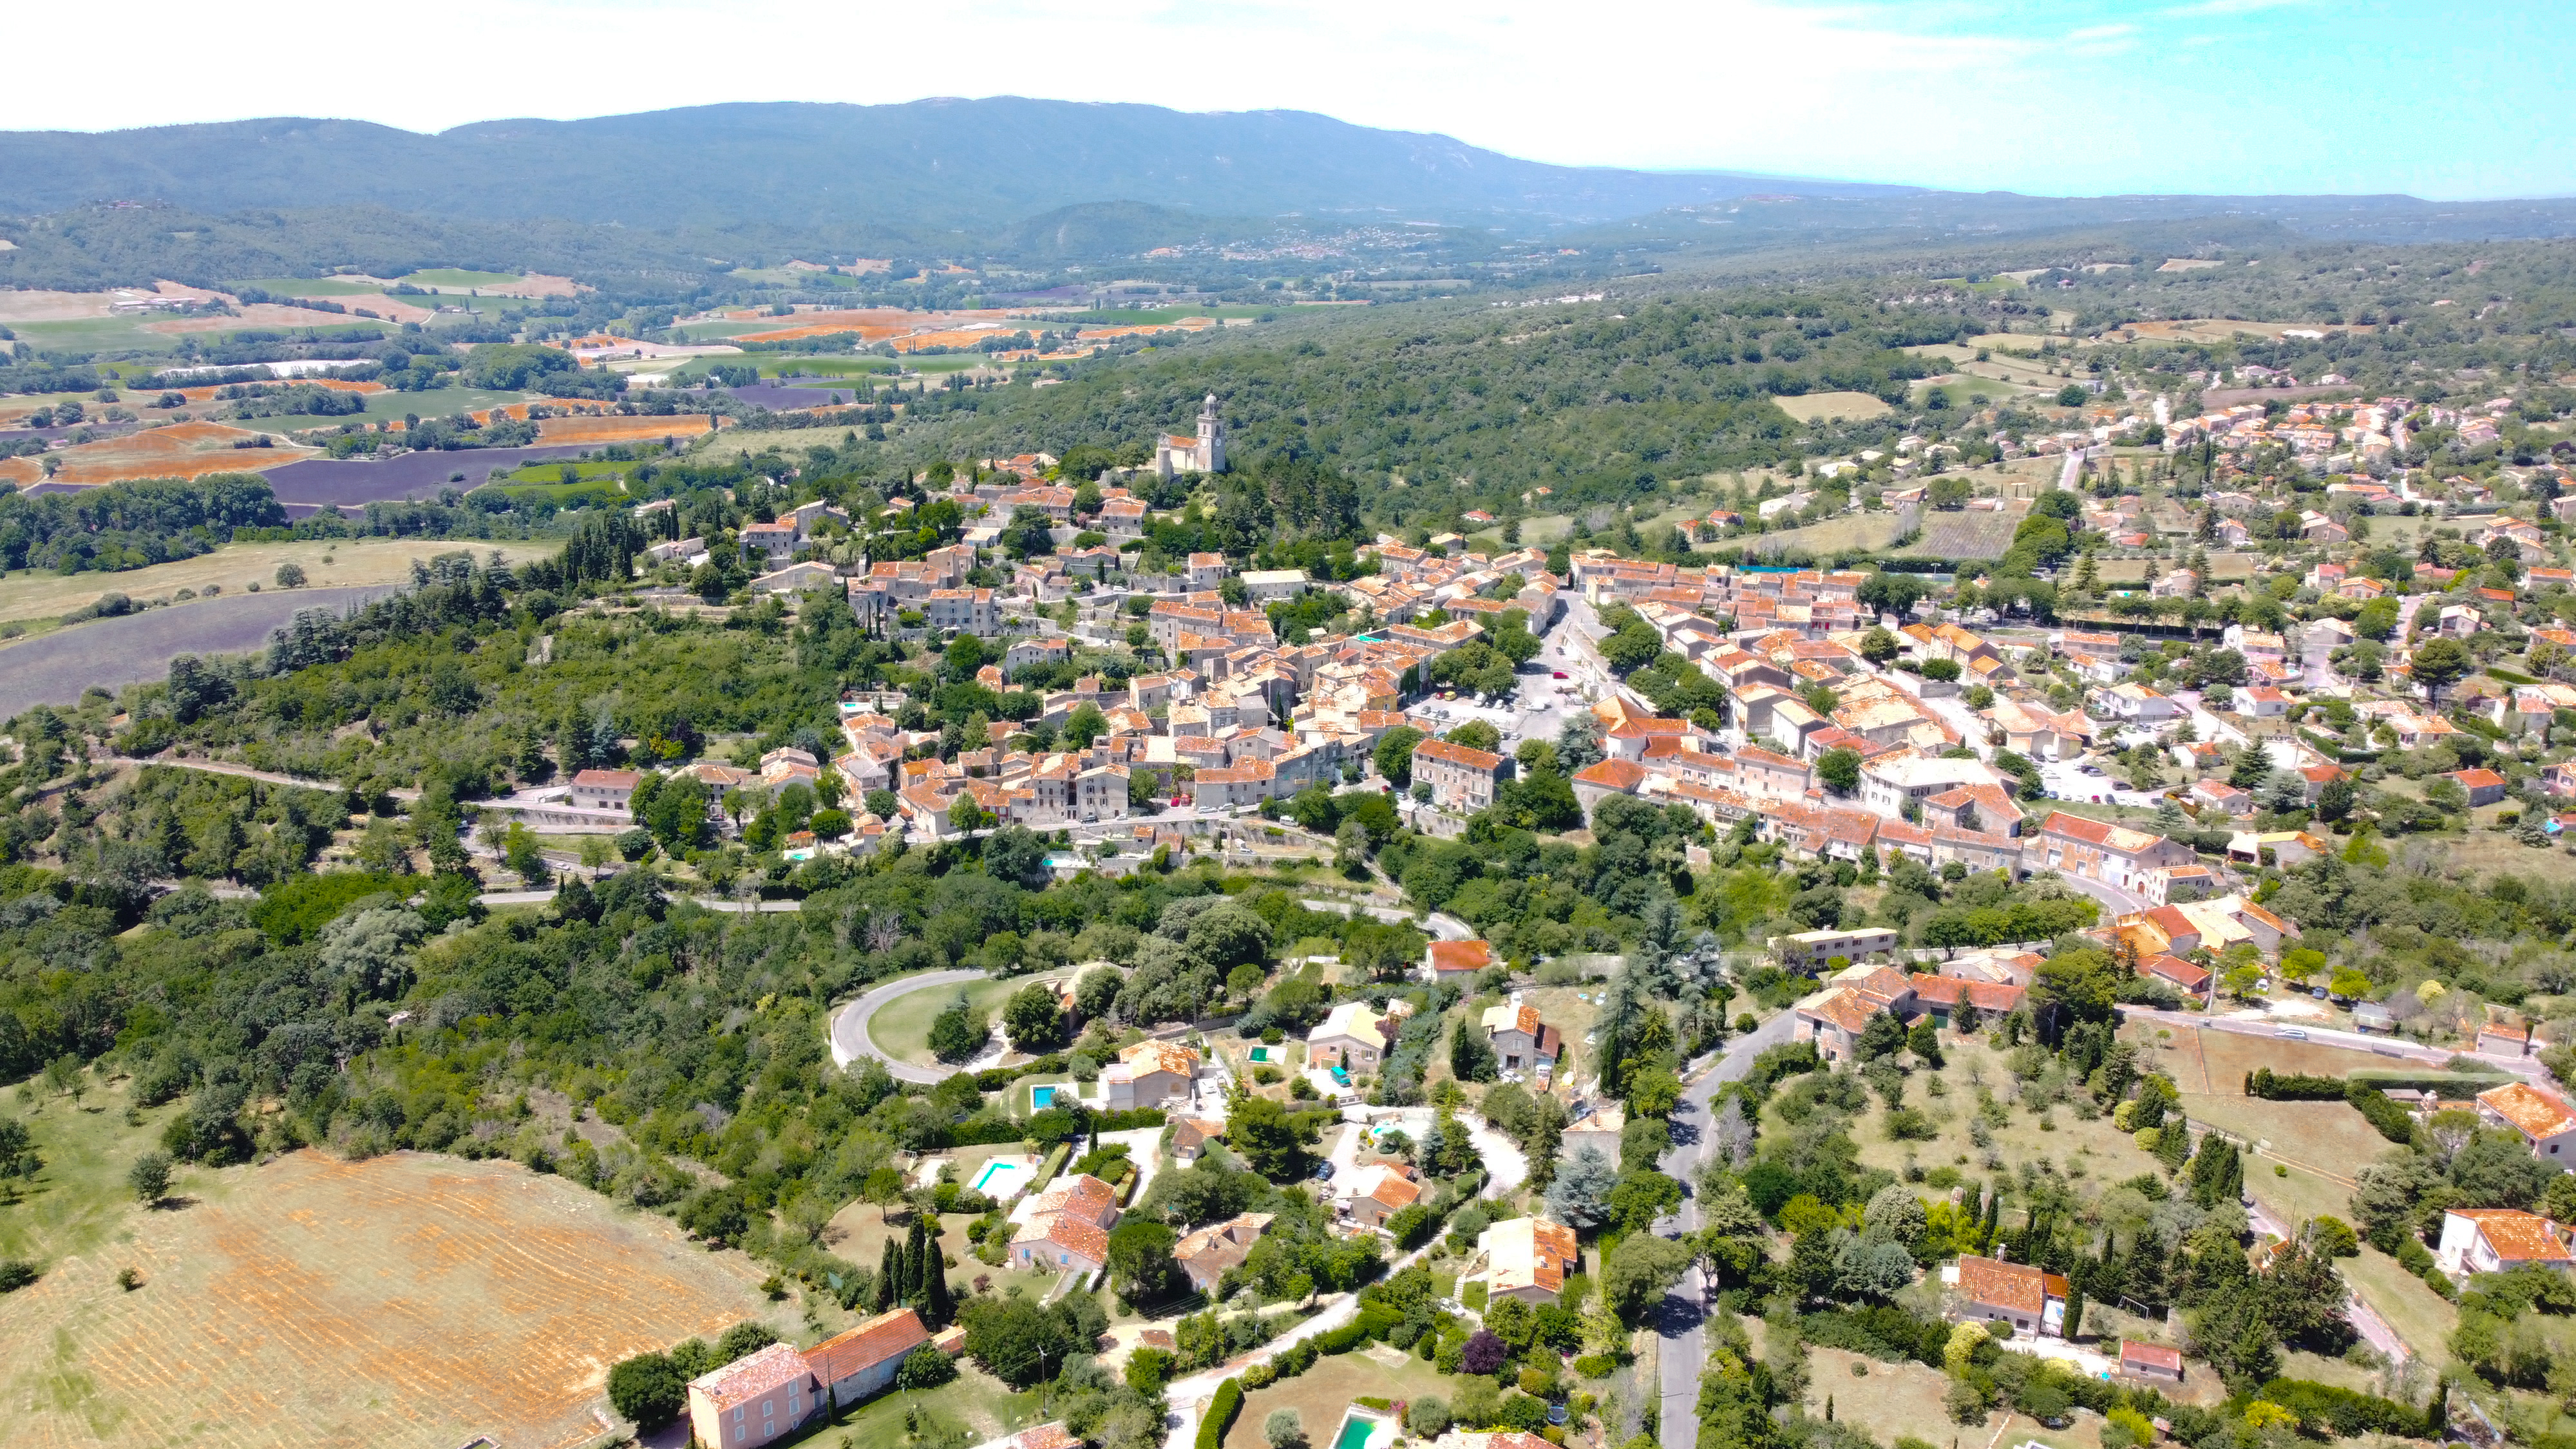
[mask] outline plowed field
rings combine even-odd
[[[100,484],[138,478],[192,478],[215,472],[254,471],[311,456],[315,450],[281,446],[264,449],[235,448],[233,443],[256,436],[255,431],[207,421],[190,421],[72,447],[49,455],[59,465],[53,481],[65,484]],[[0,476],[25,484],[43,480],[42,462],[30,456],[0,462]]]
[[[666,416],[635,416],[561,417],[542,419],[537,424],[541,444],[599,444],[653,440],[668,437],[692,437],[710,430],[711,418],[706,414],[677,414]]]
[[[450,1449],[480,1433],[510,1447],[576,1445],[601,1432],[606,1369],[621,1358],[692,1335],[710,1336],[765,1309],[750,1260],[702,1251],[661,1218],[622,1212],[575,1185],[513,1166],[407,1154],[349,1164],[309,1151],[229,1174],[204,1203],[135,1215],[132,1240],[57,1265],[35,1285],[0,1300],[0,1362],[7,1365],[8,1442],[35,1445],[417,1446]],[[113,1278],[126,1265],[143,1273],[143,1287],[120,1292]]]

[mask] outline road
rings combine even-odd
[[[905,977],[872,990],[841,1009],[831,1020],[830,1048],[836,1063],[846,1068],[860,1057],[872,1057],[882,1062],[897,1080],[932,1085],[953,1074],[954,1068],[920,1066],[891,1059],[874,1045],[866,1030],[868,1020],[888,1002],[912,992],[984,979],[988,973],[981,970],[960,969],[929,972]]]
[[[1699,1227],[1694,1184],[1712,1121],[1711,1098],[1726,1082],[1742,1079],[1761,1050],[1789,1041],[1794,1033],[1795,1013],[1784,1010],[1726,1046],[1715,1062],[1690,1079],[1672,1118],[1675,1143],[1659,1163],[1661,1170],[1684,1184],[1685,1198],[1675,1214],[1656,1225],[1658,1235],[1678,1239]],[[1696,1449],[1699,1370],[1705,1356],[1703,1325],[1706,1286],[1695,1263],[1666,1298],[1658,1316],[1660,1395],[1659,1426],[1662,1449]]]
[[[1392,924],[1410,924],[1421,919],[1436,939],[1452,941],[1474,939],[1473,930],[1468,924],[1457,918],[1434,912],[1427,914],[1403,908],[1357,904],[1353,902],[1319,898],[1301,899],[1300,904],[1311,909],[1349,915],[1355,910],[1362,910],[1375,919]]]

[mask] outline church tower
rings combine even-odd
[[[1216,396],[1212,392],[1205,397],[1198,423],[1197,461],[1201,470],[1212,473],[1226,471],[1226,460],[1224,426],[1218,415]]]

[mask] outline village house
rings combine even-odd
[[[1558,1302],[1566,1278],[1580,1269],[1580,1251],[1574,1231],[1562,1224],[1524,1215],[1492,1224],[1478,1238],[1478,1249],[1486,1255],[1488,1299],[1514,1298],[1533,1306]]]
[[[636,771],[591,768],[578,772],[571,781],[569,803],[579,808],[622,811],[630,810],[632,796],[642,776]]]
[[[2120,1344],[2118,1362],[2120,1374],[2130,1376],[2180,1384],[2184,1379],[2184,1360],[2181,1351],[2170,1347],[2123,1339]]]
[[[2576,1116],[2562,1099],[2524,1082],[2514,1082],[2476,1094],[2478,1116],[2492,1125],[2510,1127],[2522,1136],[2533,1155],[2566,1168],[2576,1161]]]
[[[1509,1001],[1487,1009],[1482,1016],[1482,1025],[1503,1072],[1543,1073],[1552,1069],[1560,1053],[1560,1036],[1555,1028],[1543,1024],[1535,1007]]]
[[[1007,1253],[1014,1266],[1031,1271],[1096,1272],[1106,1265],[1108,1233],[1120,1220],[1116,1190],[1093,1176],[1082,1174],[1058,1183],[1024,1204],[1013,1216],[1020,1223]]]
[[[1358,1223],[1373,1228],[1382,1228],[1386,1220],[1418,1199],[1421,1191],[1411,1179],[1410,1169],[1398,1163],[1379,1163],[1360,1168],[1347,1179],[1348,1195],[1342,1203],[1343,1210]]]
[[[1388,1042],[1379,1024],[1379,1013],[1367,1001],[1342,1002],[1310,1033],[1307,1042],[1307,1062],[1316,1064],[1339,1063],[1352,1072],[1375,1072],[1383,1057]]]
[[[1425,739],[1415,746],[1411,766],[1415,781],[1430,785],[1433,806],[1462,815],[1472,815],[1491,807],[1504,770],[1505,756],[1437,739]]]
[[[1472,986],[1474,976],[1493,964],[1491,943],[1483,940],[1433,941],[1426,946],[1425,970],[1433,982],[1454,982]]]
[[[2052,812],[2041,825],[2026,863],[2138,893],[2161,903],[2165,884],[2162,868],[2192,864],[2195,856],[2190,847],[2163,837],[2062,812]]]
[[[1954,1316],[1982,1321],[2005,1329],[2008,1336],[2059,1336],[2070,1285],[2065,1277],[2035,1267],[1965,1254],[1942,1270],[1942,1279],[1952,1298]]]
[[[2446,1209],[2435,1258],[2447,1274],[2460,1281],[2473,1274],[2536,1266],[2563,1274],[2576,1273],[2576,1253],[2569,1248],[2569,1231],[2548,1218],[2526,1211],[2510,1209]]]
[[[1275,1218],[1269,1213],[1249,1213],[1200,1228],[1180,1238],[1173,1250],[1173,1257],[1198,1292],[1212,1295],[1226,1271],[1241,1265],[1251,1248]]]
[[[1172,1042],[1148,1040],[1121,1049],[1117,1061],[1103,1067],[1099,1078],[1107,1111],[1122,1111],[1153,1107],[1173,1099],[1189,1097],[1201,1060],[1198,1052]]]

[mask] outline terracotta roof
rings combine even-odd
[[[1484,969],[1492,963],[1491,943],[1483,940],[1436,941],[1429,944],[1427,951],[1434,971],[1475,971]]]
[[[1061,1424],[1049,1424],[1023,1431],[1012,1439],[1013,1449],[1073,1449],[1081,1443],[1080,1439],[1069,1432]]]
[[[1856,1035],[1865,1029],[1870,1017],[1877,1014],[1875,1008],[1856,993],[1848,989],[1838,988],[1795,1008],[1802,1014],[1826,1020],[1846,1032]]]
[[[1417,759],[1427,758],[1462,767],[1491,772],[1500,769],[1504,756],[1475,749],[1444,740],[1428,739],[1417,743],[1414,753]]]
[[[2144,851],[2161,842],[2161,837],[2062,812],[2052,812],[2042,824],[2041,832],[2082,840],[2102,848],[2128,854]]]
[[[1197,1052],[1170,1042],[1148,1041],[1138,1043],[1122,1050],[1119,1054],[1121,1064],[1128,1066],[1135,1075],[1143,1075],[1160,1070],[1187,1079],[1195,1076],[1200,1060]]]
[[[842,1382],[853,1375],[910,1353],[913,1349],[929,1342],[930,1336],[912,1308],[900,1308],[876,1316],[804,1352],[802,1356],[814,1375],[827,1385]]]
[[[810,1376],[810,1371],[805,1357],[788,1344],[775,1343],[691,1381],[689,1388],[721,1410]]]
[[[2499,1258],[2508,1263],[2576,1263],[2576,1257],[2558,1237],[2555,1224],[2547,1218],[2521,1210],[2501,1209],[2452,1209],[2451,1214],[2472,1222]]]
[[[1622,758],[1607,758],[1577,772],[1571,777],[1573,782],[1603,787],[1624,792],[1633,792],[1643,781],[1648,773],[1637,762]]]
[[[2119,1360],[2123,1366],[2135,1365],[2154,1368],[2177,1374],[2182,1373],[2183,1357],[2179,1350],[2159,1345],[2141,1343],[2123,1339],[2120,1346]]]
[[[2030,1265],[2016,1264],[1975,1256],[1963,1256],[1958,1259],[1958,1290],[1965,1299],[1976,1304],[2041,1317],[2047,1297],[2063,1298],[2068,1290],[2066,1280]]]
[[[2555,1136],[2576,1127],[2576,1117],[2561,1101],[2523,1082],[2515,1082],[2477,1094],[2477,1101],[2533,1139]]]
[[[572,783],[576,785],[633,790],[640,781],[640,773],[635,771],[599,769],[580,770],[574,777]]]
[[[2025,988],[2009,983],[1976,981],[1968,978],[1931,975],[1916,972],[1910,979],[1911,987],[1919,1000],[1954,1008],[1963,1000],[1984,1012],[2009,1012],[2018,1008],[2026,994]]]
[[[2172,955],[2160,953],[2140,961],[2137,968],[2140,975],[2157,977],[2171,982],[2184,990],[2197,993],[2202,990],[2212,973],[2206,969]]]
[[[1108,1233],[1097,1224],[1069,1214],[1059,1214],[1053,1218],[1045,1235],[1045,1240],[1074,1252],[1096,1264],[1106,1262]]]
[[[1390,1171],[1381,1175],[1380,1180],[1366,1196],[1391,1210],[1400,1209],[1412,1203],[1418,1198],[1420,1190],[1416,1184],[1394,1172]]]

